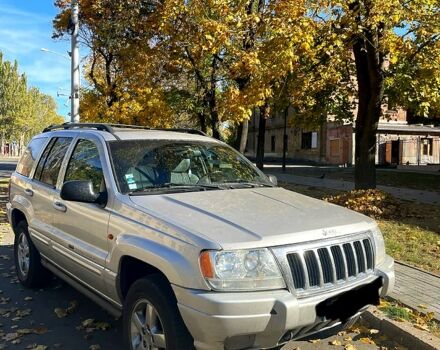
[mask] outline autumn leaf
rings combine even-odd
[[[11,341],[18,338],[20,335],[19,333],[15,332],[11,333],[7,333],[3,338],[3,340],[7,341]]]
[[[355,346],[351,344],[347,344],[344,346],[344,350],[356,350]]]
[[[374,341],[370,338],[366,337],[361,337],[359,340],[361,343],[366,344],[376,345]]]
[[[47,327],[43,326],[38,326],[34,328],[33,327],[33,332],[36,334],[41,335],[47,333],[48,331]]]
[[[61,308],[55,308],[54,311],[57,317],[59,318],[63,318],[67,316],[67,311],[65,309]]]
[[[424,324],[414,324],[414,327],[420,330],[429,331],[429,329],[428,325]]]

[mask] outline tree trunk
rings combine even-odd
[[[211,122],[212,131],[213,137],[220,140],[219,124],[217,104],[216,97],[216,82],[217,60],[215,55],[212,60],[212,65],[210,82],[209,95],[209,107]]]
[[[265,103],[260,109],[259,123],[258,130],[258,135],[256,153],[256,166],[261,170],[265,169],[264,168],[264,148],[265,144],[266,118],[266,112],[267,106]]]
[[[375,166],[376,144],[376,136],[378,124],[381,113],[381,106],[384,85],[383,56],[379,49],[379,40],[381,36],[381,28],[369,28],[364,30],[364,36],[357,38],[353,46],[356,67],[358,86],[358,97],[359,101],[356,121],[355,140],[355,189],[368,189],[376,187],[376,170]]]
[[[212,105],[210,102],[210,114],[211,122],[212,134],[213,138],[220,140],[219,123],[218,118],[218,114],[216,106],[215,99]]]
[[[243,154],[245,153],[247,143],[248,133],[249,123],[249,119],[248,121],[247,119],[242,122],[242,127],[240,139],[240,143],[239,152]]]
[[[199,112],[201,113],[198,113],[199,125],[202,132],[206,133],[207,131],[206,118],[203,112]]]

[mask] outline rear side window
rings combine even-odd
[[[36,172],[33,178],[51,186],[55,186],[57,181],[58,176],[61,166],[62,162],[72,140],[71,138],[67,138],[59,137],[61,138],[52,139],[49,143],[44,152],[37,166]]]
[[[36,138],[31,141],[17,165],[16,171],[20,174],[27,177],[29,176],[34,163],[42,148],[47,139],[45,136],[40,138]]]

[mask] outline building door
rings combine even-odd
[[[399,164],[400,154],[400,140],[393,140],[391,143],[391,164],[395,164],[397,165]]]
[[[392,143],[391,141],[387,141],[385,147],[385,163],[387,164],[391,164],[392,162]]]

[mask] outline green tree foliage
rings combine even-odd
[[[39,132],[46,126],[51,124],[63,122],[63,118],[59,116],[56,111],[56,104],[53,98],[40,92],[37,88],[28,87],[25,75],[19,73],[17,61],[13,63],[4,60],[0,52],[0,135],[2,139],[2,143],[13,141],[19,142],[21,149],[31,136]]]

